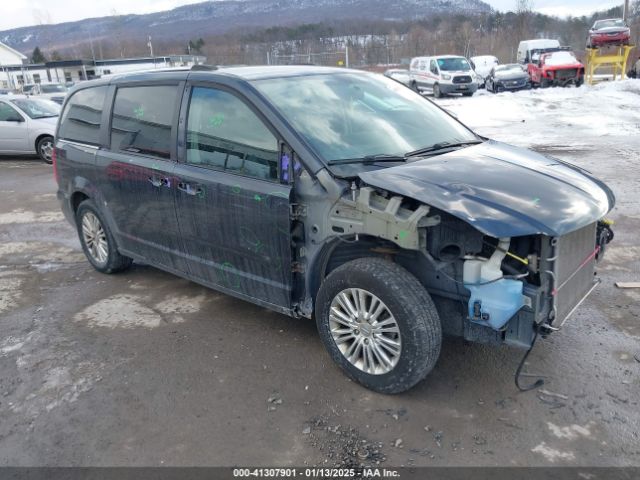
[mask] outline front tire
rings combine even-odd
[[[84,253],[91,264],[97,271],[108,274],[123,271],[130,267],[132,263],[132,259],[122,255],[118,252],[115,240],[106,223],[92,201],[88,199],[82,202],[79,206],[76,213],[76,224],[79,237]]]
[[[369,257],[347,262],[329,274],[322,284],[316,299],[315,312],[317,326],[324,345],[331,357],[345,372],[349,377],[374,391],[389,394],[399,393],[409,389],[425,378],[435,365],[440,353],[442,338],[441,323],[434,304],[429,294],[414,276],[397,264],[379,258]]]
[[[433,94],[434,98],[440,98],[442,97],[442,93],[440,89],[439,84],[435,83],[433,87]]]
[[[49,136],[45,136],[38,140],[36,147],[36,151],[38,155],[42,161],[48,164],[52,164],[53,144],[53,137]]]

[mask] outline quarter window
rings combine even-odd
[[[170,151],[172,122],[177,92],[177,86],[144,86],[140,87],[122,87],[117,90],[113,111],[113,116],[111,128],[111,149],[155,156],[161,158],[170,158]]]
[[[242,100],[230,93],[216,89],[195,87],[191,96],[187,125],[187,156],[186,160],[188,164],[224,169],[260,179],[278,180],[278,141],[261,120]]]
[[[96,145],[100,144],[100,130],[102,113],[107,87],[103,86],[81,90],[74,94],[67,103],[61,118],[58,136],[63,139]]]

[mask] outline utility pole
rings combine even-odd
[[[150,51],[150,55],[153,59],[154,56],[153,51],[152,41],[150,34],[148,37],[148,41],[147,46],[149,47]]]
[[[93,39],[91,31],[89,31],[89,36],[90,46],[92,58],[94,65],[96,60],[93,42]]]
[[[624,21],[626,22],[628,21],[629,13],[629,0],[625,0],[624,4],[623,17]]]

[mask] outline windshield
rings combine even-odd
[[[34,119],[53,117],[59,116],[60,111],[60,106],[52,101],[37,99],[15,99],[10,101],[19,108],[31,118]]]
[[[420,95],[398,83],[381,75],[361,73],[342,73],[336,74],[288,77],[253,81],[253,85],[267,98],[308,142],[324,161],[331,161],[382,154],[393,155],[403,155],[408,152],[443,142],[453,143],[478,140],[472,132]]]
[[[519,64],[506,64],[508,65],[504,65],[496,67],[495,70],[496,74],[505,74],[524,73],[523,69],[522,68]]]
[[[595,29],[609,28],[614,27],[626,27],[625,22],[621,19],[616,19],[612,20],[609,20],[597,21],[594,26]]]
[[[441,58],[436,60],[441,71],[466,71],[470,70],[470,66],[466,59],[462,58]]]
[[[67,92],[67,88],[61,85],[41,85],[40,89],[42,93],[65,93]]]

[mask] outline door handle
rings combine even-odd
[[[177,189],[189,195],[203,197],[204,195],[204,188],[200,185],[197,184],[193,185],[185,182],[181,182],[177,184]]]
[[[148,181],[151,183],[153,187],[163,187],[161,186],[170,187],[171,183],[168,177],[160,177],[150,176],[152,177],[148,177]]]

